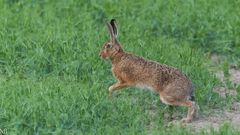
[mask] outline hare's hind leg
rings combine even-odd
[[[188,107],[188,110],[187,117],[182,119],[181,121],[184,122],[188,123],[192,121],[197,111],[196,103],[194,101],[186,100],[188,101],[184,101],[176,102],[172,103],[173,105],[184,106]]]
[[[182,119],[181,121],[184,122],[188,123],[192,121],[192,119],[196,116],[198,109],[197,104],[193,101],[186,101],[186,103],[185,107],[187,104],[188,108],[188,112],[187,117]]]
[[[117,82],[117,83],[112,85],[112,86],[109,87],[109,96],[112,96],[113,91],[120,90],[121,89],[129,86],[129,84],[125,83]]]
[[[166,96],[164,97],[160,95],[160,99],[161,99],[163,103],[176,106],[184,106],[188,107],[188,112],[187,117],[182,119],[181,121],[184,122],[188,123],[191,122],[197,112],[198,107],[197,106],[195,102],[193,101],[188,100],[186,101],[180,101],[172,100],[174,99]]]

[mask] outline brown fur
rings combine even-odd
[[[119,90],[119,89],[127,87],[138,87],[152,89],[160,94],[160,98],[162,102],[169,105],[180,106],[185,106],[189,107],[187,118],[182,119],[185,122],[190,122],[193,118],[197,110],[197,106],[195,102],[190,100],[193,95],[193,86],[191,80],[184,74],[179,70],[175,68],[162,64],[160,64],[154,61],[148,60],[130,53],[126,53],[122,48],[120,44],[117,40],[117,27],[114,19],[112,19],[110,23],[106,23],[111,36],[111,40],[105,44],[100,52],[100,56],[103,58],[109,58],[112,63],[112,70],[113,74],[118,81],[117,83],[109,87],[109,96],[112,96],[113,91]]]

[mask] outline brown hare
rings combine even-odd
[[[189,107],[187,117],[182,119],[183,122],[191,122],[196,113],[197,109],[197,105],[194,100],[193,89],[194,91],[193,85],[190,79],[178,69],[162,64],[160,64],[154,61],[148,60],[130,53],[125,52],[121,46],[117,39],[118,31],[115,19],[112,19],[107,25],[108,30],[110,34],[111,39],[109,42],[105,43],[100,52],[100,57],[104,59],[109,58],[112,64],[112,72],[115,77],[118,81],[117,83],[109,87],[109,96],[112,96],[112,92],[126,87],[135,87],[147,89],[151,89],[159,93],[161,101],[166,104],[176,106],[184,106]]]

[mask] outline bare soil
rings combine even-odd
[[[236,102],[232,105],[231,109],[232,108],[231,110],[227,110],[213,109],[207,114],[205,114],[201,116],[199,116],[197,120],[193,121],[192,123],[188,123],[187,126],[191,128],[190,129],[194,131],[198,131],[202,129],[206,130],[210,130],[212,127],[214,130],[218,130],[220,126],[224,124],[225,123],[227,123],[232,124],[230,125],[236,129],[239,129],[240,127],[240,103]]]
[[[240,85],[240,70],[233,68],[232,67],[229,71],[230,75],[230,80],[234,83]]]
[[[224,108],[224,110],[216,109],[207,110],[210,112],[207,114],[206,114],[199,116],[197,120],[196,120],[191,123],[187,124],[187,126],[189,126],[191,130],[196,131],[198,131],[202,129],[209,130],[212,128],[215,130],[218,130],[220,126],[224,124],[225,123],[230,123],[232,127],[233,127],[236,129],[240,129],[240,102],[236,101],[233,101],[233,103],[230,109]],[[226,87],[226,84],[225,86],[219,87],[214,88],[213,91],[219,94],[221,97],[226,98],[227,94],[229,96],[236,97],[238,93],[237,92],[235,89],[230,89]],[[240,70],[235,68],[231,68],[229,71],[229,77],[228,79],[236,85],[240,85]],[[215,75],[223,84],[224,85],[225,83],[226,78],[223,71],[217,71]],[[216,57],[215,56],[214,58],[215,62],[219,60]]]
[[[234,100],[231,106],[231,107],[220,109],[213,109],[215,108],[206,111],[202,110],[200,110],[200,114],[197,119],[196,119],[190,123],[184,124],[180,124],[184,126],[184,127],[188,127],[189,130],[197,132],[201,130],[210,131],[210,129],[218,130],[224,123],[230,123],[233,128],[238,129],[240,130],[240,102],[236,100]],[[227,97],[228,96],[236,97],[239,93],[237,93],[236,89],[230,89],[226,86],[226,82],[224,81],[228,80],[235,84],[240,86],[240,69],[238,69],[234,66],[235,67],[230,67],[228,77],[224,76],[224,72],[220,70],[216,72],[215,71],[215,76],[222,82],[223,86],[219,86],[214,88],[213,91],[219,94],[223,99]],[[166,119],[166,124],[179,124],[179,119],[185,115],[183,114],[176,114],[176,113],[171,116],[168,114],[164,115],[165,121]],[[156,106],[149,110],[149,114],[152,118],[157,117],[156,110],[155,112]],[[215,64],[219,64],[221,59],[217,56],[213,55],[215,56],[211,57],[213,63]],[[149,129],[153,128],[155,124],[154,123],[150,123],[148,127]],[[173,120],[168,120],[170,116]],[[235,99],[237,98],[232,98]]]

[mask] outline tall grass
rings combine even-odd
[[[225,103],[216,94],[212,93],[212,88],[217,84],[217,80],[209,72],[206,65],[209,61],[205,58],[203,50],[193,46],[199,46],[207,50],[222,53],[233,53],[238,56],[239,40],[236,36],[240,33],[236,30],[238,26],[238,1],[232,1],[228,3],[222,0],[202,1],[185,0],[163,1],[148,0],[138,1],[121,1],[107,0],[103,2],[95,0],[88,1],[60,0],[44,0],[40,1],[34,0],[0,0],[0,7],[0,102],[0,128],[7,128],[10,134],[46,134],[50,133],[61,134],[111,134],[115,133],[128,134],[166,133],[164,134],[176,133],[189,134],[188,130],[177,127],[164,127],[164,113],[170,113],[160,101],[158,95],[132,88],[114,93],[113,99],[107,96],[107,88],[115,82],[111,74],[110,62],[101,60],[98,56],[99,51],[103,43],[110,39],[104,23],[114,17],[119,22],[120,32],[120,40],[125,50],[150,59],[179,68],[192,79],[196,87],[196,97],[202,109],[206,109],[212,106],[220,106]],[[186,109],[180,107],[175,110],[182,114],[186,114]],[[228,132],[232,128],[227,128],[223,132]],[[152,116],[152,110],[156,115]]]

